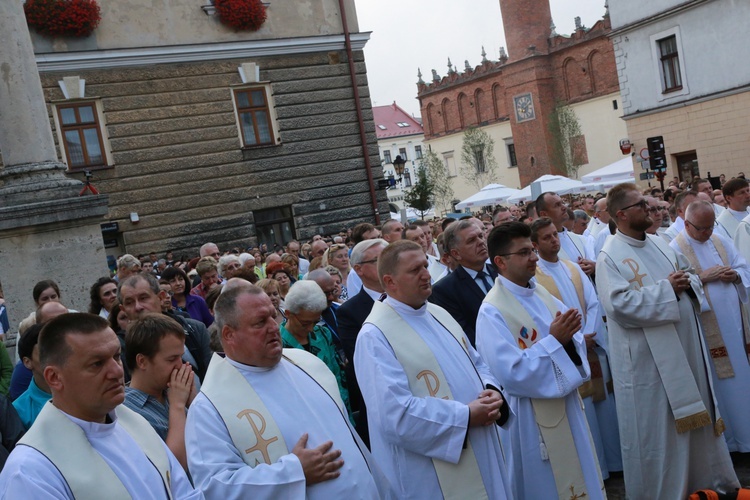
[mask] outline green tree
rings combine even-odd
[[[433,193],[433,187],[427,174],[426,169],[421,168],[416,172],[417,178],[416,183],[413,184],[409,191],[404,194],[404,202],[418,212],[423,220],[424,214],[428,212],[433,205],[432,201]]]
[[[494,155],[494,142],[487,132],[480,128],[470,127],[464,133],[463,142],[461,152],[461,173],[465,179],[475,186],[478,190],[490,183],[497,181],[498,165]]]
[[[432,186],[433,200],[437,210],[442,211],[447,210],[454,196],[451,180],[449,176],[445,162],[434,152],[429,148],[421,160],[421,169],[427,172],[427,176],[429,181]]]
[[[552,151],[551,158],[552,164],[558,166],[568,177],[577,178],[579,169],[585,162],[585,156],[578,151],[579,141],[582,136],[581,128],[575,111],[569,106],[560,101],[551,114],[548,126],[552,140]]]

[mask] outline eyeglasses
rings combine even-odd
[[[360,265],[376,263],[378,262],[378,259],[376,258],[374,259],[368,260],[359,262]]]
[[[649,212],[654,214],[657,213],[662,210],[660,207],[649,207],[648,210]]]
[[[691,222],[686,220],[685,219],[685,223],[690,225],[691,226],[696,230],[700,232],[706,232],[713,231],[714,227],[715,226],[711,226],[705,227],[697,226]]]
[[[624,211],[630,208],[637,207],[639,207],[644,210],[649,210],[649,205],[647,201],[643,199],[638,202],[627,206],[620,209],[620,211]]]
[[[538,255],[539,251],[535,248],[526,248],[522,250],[521,251],[503,254],[498,254],[501,256],[505,256],[518,255],[522,257],[523,258],[529,258],[532,254]]]

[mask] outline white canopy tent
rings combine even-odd
[[[488,184],[478,192],[462,201],[456,205],[456,209],[461,210],[468,207],[494,205],[504,202],[508,197],[519,194],[521,192],[516,189],[510,188],[500,184]]]
[[[635,174],[631,157],[628,156],[620,160],[583,176],[580,180],[585,184],[590,184],[633,182],[635,179]]]
[[[406,217],[408,220],[421,219],[421,213],[410,207],[406,207]],[[435,217],[435,213],[433,207],[424,214],[425,219]],[[401,220],[401,214],[399,213],[390,212],[390,217],[393,219]]]
[[[580,181],[567,178],[563,176],[546,174],[533,181],[541,184],[541,192],[554,192],[560,194],[565,194],[580,187],[583,183]],[[508,197],[507,202],[516,203],[523,201],[528,201],[532,199],[531,190],[531,185],[524,187],[518,194]]]

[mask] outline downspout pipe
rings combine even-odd
[[[341,16],[345,40],[345,45],[355,104],[360,136],[361,141],[371,200],[375,218],[375,225],[380,225],[381,222],[375,189],[372,167],[369,156],[362,109],[359,92],[356,79],[356,74],[353,54],[344,1],[345,0],[338,0]]]

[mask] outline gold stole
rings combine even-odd
[[[541,434],[541,447],[546,449],[552,470],[559,498],[584,498],[588,494],[565,406],[565,398],[544,399],[529,398],[534,409],[535,418]],[[515,295],[502,285],[502,281],[498,278],[495,285],[483,301],[489,303],[500,311],[510,331],[514,336],[520,349],[527,349],[541,339],[533,319]],[[552,319],[559,310],[552,295],[541,285],[535,287],[535,296],[541,300],[549,311]],[[598,463],[596,467],[602,492],[604,492],[604,485]],[[588,434],[590,447],[594,450],[593,440],[589,430]]]
[[[83,430],[66,416],[49,401],[45,405],[31,428],[18,443],[36,449],[51,461],[63,477],[76,500],[96,500],[105,498],[109,500],[130,499],[131,496],[121,481],[101,455],[92,447]],[[169,460],[162,440],[147,421],[141,416],[121,404],[115,409],[118,425],[122,426],[134,440],[160,474],[168,499],[172,500],[170,469]]]
[[[382,302],[376,301],[366,322],[374,325],[381,331],[393,349],[397,359],[404,369],[412,392],[415,397],[424,398],[430,397],[449,400],[454,400],[448,382],[434,354],[417,332],[390,306]],[[467,434],[466,446],[462,451],[458,464],[453,464],[433,457],[432,461],[444,499],[487,499],[488,497],[470,439]],[[455,320],[443,308],[427,303],[428,311],[456,340],[467,356],[467,361],[471,363],[468,353],[464,332]]]
[[[678,433],[684,433],[711,424],[711,418],[703,400],[684,351],[680,348],[681,344],[675,325],[671,322],[663,325],[642,328],[670,406]],[[636,291],[645,286],[655,286],[656,284],[640,257],[640,252],[636,251],[633,246],[615,237],[608,240],[601,251],[609,257],[618,269],[618,273],[630,283],[630,289]],[[646,235],[646,245],[651,244],[656,245],[660,253],[664,255],[673,271],[679,269],[675,251],[660,237]],[[723,421],[719,418],[714,424],[714,432],[718,437],[724,430]],[[712,377],[708,375],[708,381],[713,394]],[[659,263],[651,262],[651,266],[659,266]],[[668,260],[670,255],[674,257],[675,261]],[[708,363],[704,352],[704,362]]]
[[[606,399],[606,390],[603,377],[603,372],[598,355],[593,349],[587,349],[587,357],[590,367],[591,376],[589,380],[583,383],[578,390],[581,397],[584,398],[591,396],[593,402],[598,402]],[[580,312],[585,317],[587,306],[584,293],[582,281],[577,266],[568,260],[559,259],[568,269],[582,309]],[[560,301],[564,302],[558,287],[553,277],[544,273],[540,266],[537,266],[535,280]]]
[[[720,329],[713,307],[708,288],[704,286],[703,290],[711,310],[701,313],[701,324],[707,344],[718,378],[722,379],[734,377],[735,375]],[[681,251],[695,268],[695,274],[699,274],[703,271],[694,250],[683,233],[680,233],[675,240]],[[748,320],[747,309],[738,303],[742,318],[744,343],[746,354],[750,353],[750,330]],[[714,245],[724,266],[730,266],[726,250],[721,241],[716,235],[712,235],[710,240]]]
[[[214,406],[224,422],[234,445],[247,465],[254,467],[262,463],[269,464],[277,462],[281,457],[290,453],[278,424],[257,393],[241,372],[226,359],[214,353],[201,390]],[[319,384],[334,401],[343,415],[346,414],[335,377],[321,360],[301,349],[283,349],[284,357],[299,368]]]

